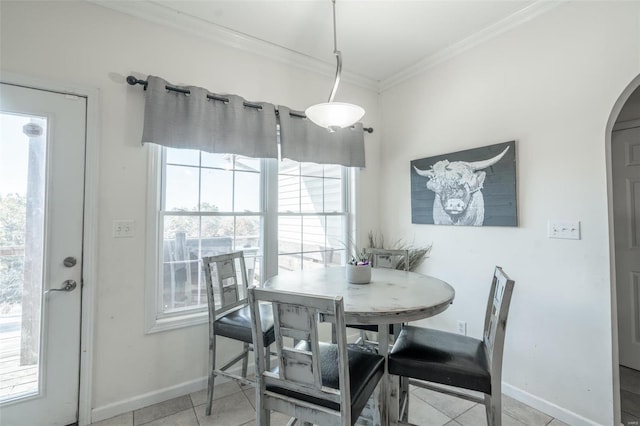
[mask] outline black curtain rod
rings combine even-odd
[[[125,79],[129,85],[142,85],[145,91],[146,90],[148,83],[146,80],[142,80],[130,75]],[[188,89],[184,89],[177,87],[166,85],[165,88],[167,90],[173,91],[185,94],[190,94],[190,91]],[[207,94],[208,99],[229,103],[229,99],[223,97]],[[247,102],[243,102],[243,106],[253,108],[262,109],[262,105]],[[306,115],[290,111],[289,115],[301,118],[306,118]],[[363,130],[369,133],[373,133],[373,128],[369,127],[370,128],[363,128]],[[279,114],[279,112],[276,108],[276,114]]]

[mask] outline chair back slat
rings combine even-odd
[[[282,327],[281,330],[281,335],[284,337],[289,337],[296,340],[301,341],[308,341],[312,338],[309,336],[311,336],[310,332],[306,331],[289,328]]]
[[[319,357],[313,357],[313,349],[318,343],[318,332],[315,319],[317,315],[317,310],[307,306],[303,306],[298,303],[289,303],[273,302],[274,322],[276,326],[276,340],[280,365],[279,371],[281,380],[302,384],[312,385],[315,389],[321,387],[320,364]],[[288,337],[293,338],[293,342],[300,340],[306,341],[311,347],[311,351],[301,351],[294,346],[290,347],[286,345],[283,339]]]
[[[210,316],[212,318],[216,318],[226,313],[239,306],[247,303],[247,275],[243,252],[239,251],[221,255],[203,257],[202,260],[205,279],[207,286],[207,292]],[[219,295],[219,306],[216,306],[216,301],[215,292]]]
[[[230,259],[225,259],[217,262],[217,268],[218,278],[224,282],[225,280],[230,279],[235,282],[237,277],[236,276],[236,270],[234,260],[234,258],[228,258]]]
[[[259,303],[268,302],[272,304],[274,320],[275,339],[278,363],[277,368],[270,371],[265,371],[264,355],[256,351],[257,365],[257,380],[259,385],[274,386],[337,403],[348,411],[350,398],[344,309],[342,297],[310,296],[303,294],[250,287],[249,298],[254,324],[254,340],[258,341],[262,338],[255,330],[260,321]],[[337,358],[340,383],[339,390],[322,386],[322,366],[320,352],[319,322],[336,322],[337,334]]]
[[[289,348],[283,348],[282,355],[280,362],[281,368],[279,369],[280,375],[280,379],[302,384],[313,385],[314,388],[319,388],[321,385],[321,378],[317,376],[317,370],[312,351],[300,351]]]
[[[487,358],[492,370],[502,365],[502,358],[504,343],[506,324],[514,283],[500,267],[496,267],[495,269],[486,311],[484,331],[484,341]]]
[[[372,263],[372,267],[375,268],[402,269],[409,272],[409,250],[403,249],[388,249],[366,248],[365,251]]]
[[[282,334],[289,329],[291,333],[300,332],[310,336],[312,323],[316,321],[311,321],[311,309],[305,306],[282,303],[277,305],[278,309],[278,315],[280,331]]]

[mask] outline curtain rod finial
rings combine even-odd
[[[132,86],[138,84],[143,85],[145,90],[146,90],[147,86],[147,81],[136,78],[135,76],[130,75],[126,77],[127,84],[132,85]]]

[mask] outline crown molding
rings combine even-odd
[[[335,65],[263,40],[230,29],[193,16],[180,13],[152,1],[135,1],[87,0],[91,3],[148,21],[169,27],[237,49],[311,72],[333,78],[335,74]],[[442,63],[543,14],[563,4],[568,3],[568,0],[537,0],[529,6],[466,38],[455,44],[421,60],[415,64],[387,78],[380,81],[344,70],[341,75],[343,81],[365,89],[381,93]]]
[[[563,4],[568,3],[568,0],[556,1],[538,0],[523,9],[458,42],[447,48],[443,49],[432,55],[425,58],[413,65],[381,81],[380,80],[378,91],[381,93],[444,62],[508,31],[545,13]]]
[[[129,1],[125,2],[105,0],[87,0],[91,3],[148,21],[163,25],[237,49],[253,54],[261,56],[308,71],[333,78],[335,74],[335,64],[331,64],[289,49],[230,29],[193,16],[187,15],[153,2],[147,1]],[[343,81],[378,93],[379,85],[378,81],[361,75],[343,70],[341,78]]]

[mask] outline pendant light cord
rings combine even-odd
[[[338,50],[337,45],[336,17],[336,5],[335,7],[336,0],[332,0],[333,14],[333,26],[334,48],[334,54],[336,55],[337,65],[335,79],[333,87],[331,92],[329,98],[328,102],[333,102],[334,97],[337,91],[340,81],[342,66],[342,56],[340,51]]]

